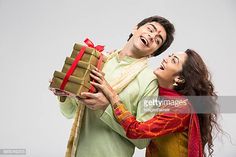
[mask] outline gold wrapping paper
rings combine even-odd
[[[96,67],[91,64],[90,64],[87,62],[85,62],[81,60],[82,61],[78,62],[77,66],[72,74],[72,76],[75,76],[82,79],[83,78],[86,76],[88,76],[90,74],[91,70],[95,69]],[[67,73],[67,72],[71,66],[74,60],[75,59],[71,58],[67,57],[65,61],[65,63],[62,70],[63,73]]]
[[[76,67],[74,71],[69,78],[69,79],[64,89],[64,91],[68,92],[74,95],[81,97],[80,93],[83,92],[88,92],[91,86],[90,82],[91,80],[90,76],[91,70],[95,69],[97,66],[99,58],[101,54],[102,53],[98,51],[93,48],[87,47],[80,61],[78,62]],[[67,72],[70,68],[74,60],[84,45],[79,44],[75,43],[77,44],[74,44],[73,50],[70,57],[66,57],[66,59],[62,69],[61,72],[57,71],[54,72],[52,82],[49,87],[55,89],[60,89],[60,87]],[[106,60],[105,55],[102,62],[102,68]]]
[[[101,52],[99,52],[96,50],[92,48],[88,47],[87,46],[84,54],[82,58],[80,59],[85,62],[89,62],[91,64],[95,66],[97,66],[97,63],[99,58],[101,54]],[[77,44],[74,44],[74,47],[72,53],[70,57],[73,58],[75,58],[79,52],[80,50],[83,46],[84,45],[79,44],[75,43]],[[103,60],[102,67],[104,63],[105,63],[106,59],[105,57]]]
[[[90,81],[90,77],[89,75],[85,75],[83,78],[79,78],[71,75],[66,85],[64,90],[77,96],[79,96],[81,97],[80,93],[83,92],[88,92],[91,85],[89,81]],[[58,72],[60,71],[55,71],[53,75],[54,75],[52,82],[50,85],[50,88],[59,89],[66,74],[67,73]]]

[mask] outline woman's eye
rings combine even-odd
[[[172,61],[175,65],[176,61],[173,57]]]
[[[173,57],[172,61],[175,65],[178,61],[174,58]]]

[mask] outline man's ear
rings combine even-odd
[[[178,77],[177,75],[174,79],[174,82],[178,84],[182,84],[185,83],[185,79],[182,77],[178,75]]]
[[[136,25],[132,30],[132,34],[134,34],[138,29],[138,27]]]

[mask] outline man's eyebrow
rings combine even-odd
[[[155,30],[156,32],[157,30],[156,26],[151,23],[148,25],[151,25]],[[160,37],[162,41],[160,42],[163,43],[164,39],[163,38],[159,33],[158,37]]]
[[[156,25],[154,25],[150,23],[150,24],[155,30],[156,32],[157,30],[158,29],[154,26]]]
[[[164,41],[162,36],[160,35],[157,36],[160,37],[162,41],[161,40],[161,45],[163,42]]]

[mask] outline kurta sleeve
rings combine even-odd
[[[66,97],[66,99],[62,102],[60,99],[60,97],[58,97],[60,109],[61,113],[67,118],[70,119],[74,117],[76,110],[76,109],[78,105],[75,99],[74,98]]]
[[[136,117],[131,114],[126,108],[124,104],[120,103],[119,105],[115,106],[114,107],[114,113],[117,120],[122,126],[125,129],[127,137],[134,139],[141,138],[157,138],[155,137],[166,135],[171,133],[176,132],[182,131],[188,128],[188,126],[190,118],[190,114],[172,113],[161,113],[156,115],[151,119],[147,121],[143,122],[136,121]],[[180,107],[179,110],[183,110],[187,111],[188,107],[186,106],[184,107]]]

